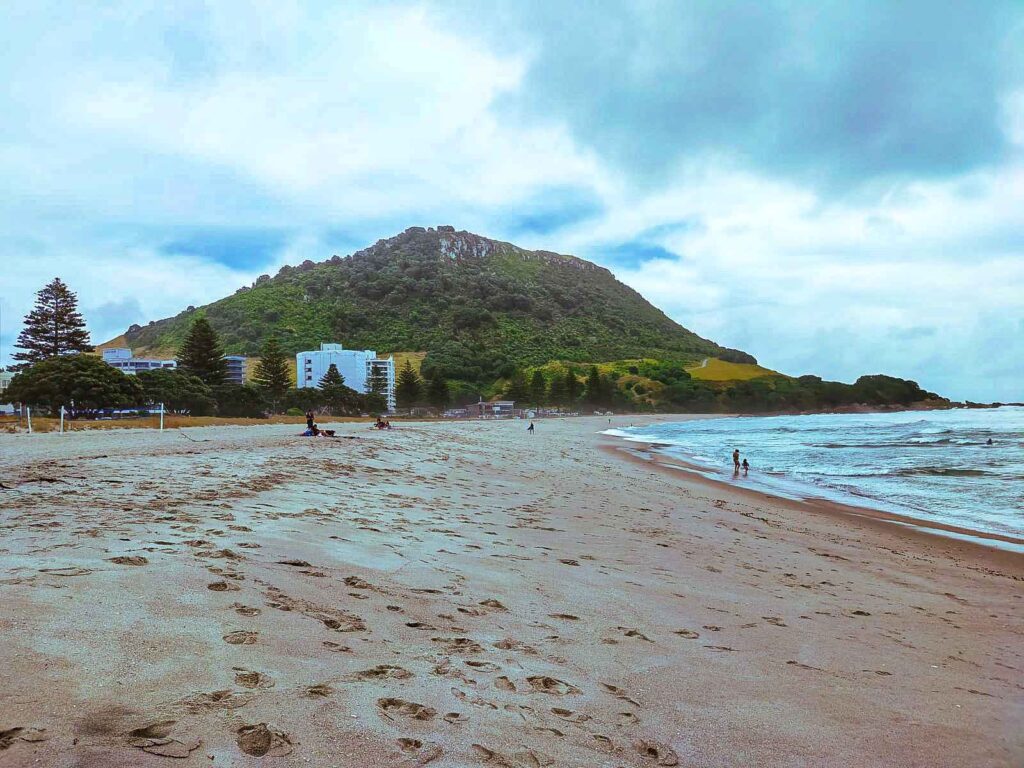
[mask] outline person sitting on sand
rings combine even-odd
[[[746,458],[744,458],[742,462],[742,467],[744,476],[746,476],[749,470],[749,464]]]

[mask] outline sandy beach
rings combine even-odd
[[[537,434],[529,437],[522,422],[437,422],[375,432],[363,424],[339,424],[337,440],[300,438],[294,425],[0,436],[0,766],[222,766],[455,767],[834,766],[1024,766],[1024,557],[815,504],[783,501],[663,467],[642,449],[598,434],[606,418],[537,421]]]

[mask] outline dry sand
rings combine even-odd
[[[531,438],[521,422],[407,424],[387,433],[345,423],[337,441],[299,438],[291,425],[154,432],[150,430],[0,437],[0,560],[0,766],[514,766],[1019,766],[1024,764],[1022,557],[709,483],[627,454],[625,445],[596,435],[606,420],[541,421]]]

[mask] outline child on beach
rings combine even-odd
[[[746,458],[744,458],[742,462],[742,467],[744,476],[746,476],[748,472],[749,468],[749,464]]]

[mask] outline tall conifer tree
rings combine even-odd
[[[184,342],[178,353],[178,365],[188,373],[197,377],[210,386],[223,384],[227,377],[227,365],[219,339],[215,331],[205,318],[201,317],[194,321]]]
[[[532,377],[530,385],[530,395],[531,401],[534,406],[539,406],[543,405],[547,397],[547,383],[542,371],[536,370]]]
[[[395,389],[397,408],[411,408],[419,404],[422,388],[421,380],[412,367],[411,362],[407,359],[398,376]]]
[[[428,383],[426,389],[425,398],[429,405],[442,410],[447,406],[450,398],[448,383],[440,373],[435,373],[434,377]]]
[[[580,384],[576,376],[575,369],[570,367],[567,372],[565,378],[565,395],[567,404],[571,405],[575,403],[580,394]]]
[[[287,357],[276,338],[271,336],[263,345],[259,362],[255,366],[253,378],[254,382],[265,390],[275,410],[279,401],[284,397],[292,386],[292,379]]]
[[[83,317],[77,310],[77,297],[60,278],[55,278],[37,293],[35,306],[25,318],[25,326],[19,335],[15,346],[23,350],[12,355],[13,359],[21,362],[14,369],[24,369],[37,362],[63,354],[77,352],[88,352],[93,350]]]

